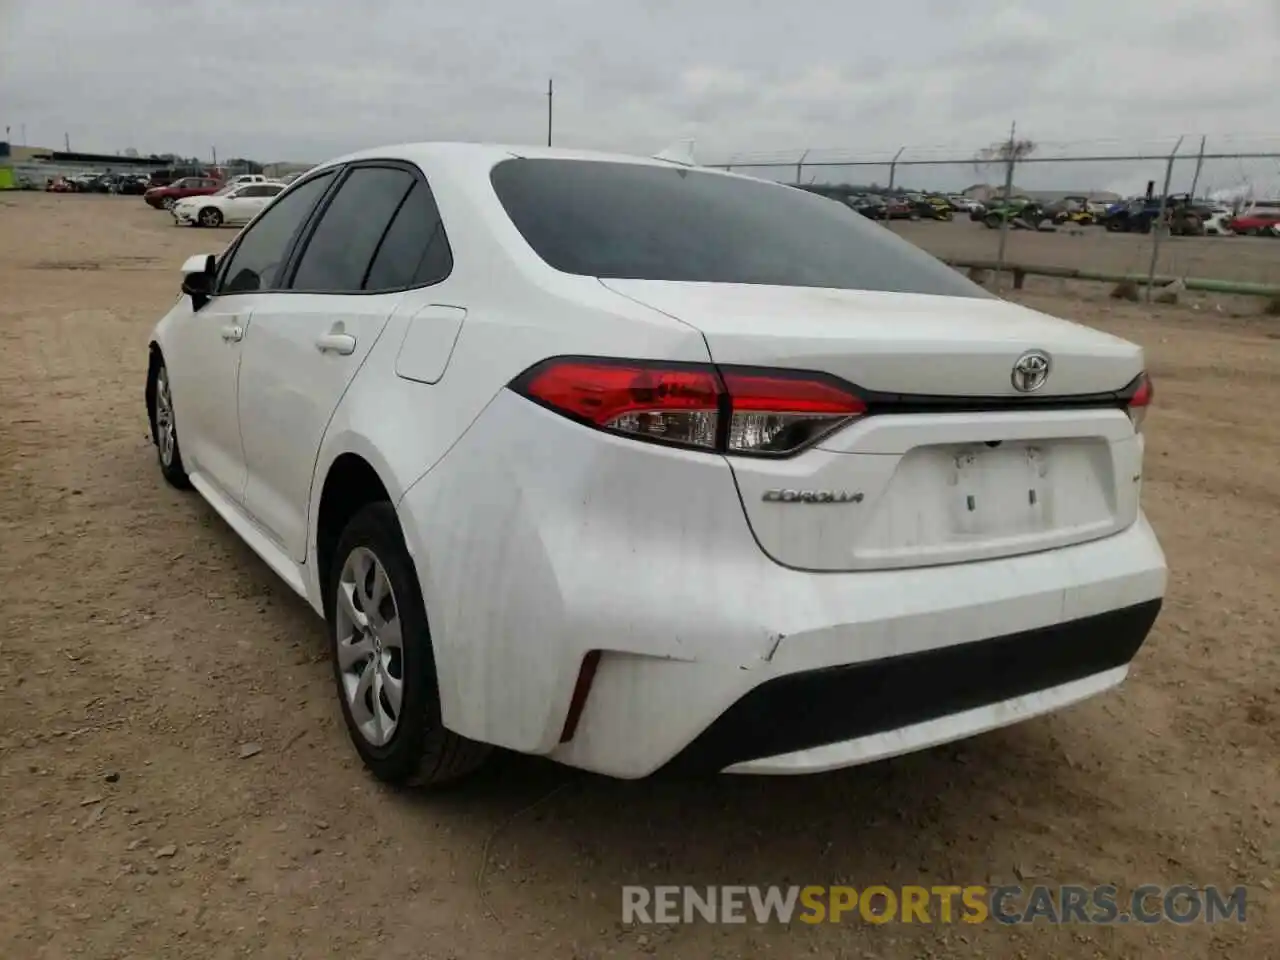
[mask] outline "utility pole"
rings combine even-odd
[[[216,168],[218,164],[216,146],[211,146],[212,160],[212,165]]]
[[[1202,135],[1197,161],[1190,190],[1190,197],[1194,199],[1204,160],[1204,156],[1207,136]]]
[[[552,143],[553,105],[553,78],[549,78],[548,82],[547,97],[547,146],[550,147]]]
[[[20,124],[22,140],[22,145],[25,146],[27,145],[26,127],[25,123]]]
[[[70,151],[69,137],[69,133],[64,133],[64,143],[65,151],[69,153]]]
[[[1009,202],[1011,198],[1014,175],[1016,144],[1016,120],[1011,125],[1010,137],[1008,143],[1006,163],[1006,175],[1004,187],[1004,208],[1001,215],[1001,219],[997,260],[997,277],[1004,267],[1007,240],[1010,224],[1010,213]]]
[[[890,164],[890,174],[888,188],[891,192],[895,188],[896,174],[896,168],[898,160],[905,149],[903,145],[894,156]]]
[[[802,184],[803,165],[809,151],[808,147],[802,154],[797,163],[796,174],[796,184],[798,185]]]
[[[1163,231],[1167,229],[1165,221],[1168,195],[1171,181],[1173,168],[1178,151],[1184,138],[1180,136],[1167,160],[1163,191],[1160,198],[1159,209],[1152,233],[1152,251],[1148,274],[1145,301],[1150,304],[1152,297],[1153,280],[1157,270],[1159,253]]]

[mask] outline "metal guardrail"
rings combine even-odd
[[[1280,299],[1280,285],[1220,280],[1209,278],[1191,278],[1128,273],[1119,273],[1046,265],[1018,264],[997,260],[959,259],[943,258],[943,262],[958,269],[974,269],[1013,274],[1015,289],[1022,289],[1027,275],[1034,275],[1065,279],[1112,283],[1130,282],[1140,286],[1161,287],[1180,282],[1188,290]]]

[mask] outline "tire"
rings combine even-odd
[[[170,212],[176,203],[176,198],[172,197],[165,197],[162,202],[163,209]]]
[[[1001,215],[992,213],[994,214],[989,214],[984,218],[983,223],[990,229],[999,229],[1002,220]]]
[[[396,785],[441,785],[460,780],[480,768],[493,747],[458,736],[442,726],[435,666],[426,611],[417,576],[392,504],[379,502],[365,506],[352,518],[340,536],[325,588],[325,606],[336,690],[349,735],[365,766],[380,780]],[[396,682],[400,691],[398,712],[391,703]],[[381,604],[371,602],[380,585],[385,585]],[[361,620],[381,625],[366,633]],[[365,608],[379,611],[371,619]]]
[[[204,227],[215,228],[221,226],[223,222],[223,215],[217,208],[211,207],[207,207],[200,210],[197,217],[198,223]]]
[[[161,472],[167,482],[177,489],[190,489],[191,485],[183,464],[166,364],[161,359],[155,373],[155,379],[148,392],[152,430]]]

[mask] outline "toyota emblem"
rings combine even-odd
[[[1013,366],[1011,376],[1012,385],[1018,392],[1029,393],[1039,390],[1046,383],[1051,367],[1050,357],[1042,351],[1032,350],[1022,355]]]

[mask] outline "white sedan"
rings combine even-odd
[[[1166,559],[1140,508],[1145,415],[1153,394],[1140,346],[997,298],[932,257],[844,206],[789,187],[665,160],[469,144],[415,144],[356,153],[309,170],[240,234],[224,254],[187,261],[182,296],[152,333],[145,399],[162,475],[175,487],[193,487],[328,625],[337,699],[356,750],[374,774],[391,782],[443,782],[471,772],[495,745],[627,779],[667,770],[779,774],[828,770],[931,746],[1046,713],[1120,685],[1157,616],[1166,587]]]
[[[213,194],[179,199],[171,209],[175,224],[208,227],[243,224],[250,221],[284,190],[286,185],[274,182],[251,182],[229,185]]]

